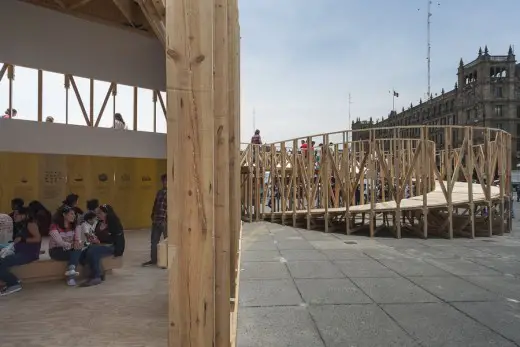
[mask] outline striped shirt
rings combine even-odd
[[[71,249],[75,241],[76,242],[81,242],[81,227],[77,226],[74,230],[70,229],[66,230],[61,228],[56,224],[52,224],[50,228],[49,237],[50,235],[49,245],[49,249],[60,247],[66,250]]]

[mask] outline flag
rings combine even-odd
[[[394,97],[399,97],[399,93],[397,93],[394,89],[393,94]]]

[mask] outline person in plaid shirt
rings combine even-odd
[[[161,175],[162,188],[157,192],[153,206],[151,216],[152,223],[151,234],[151,252],[150,260],[142,264],[142,266],[152,266],[157,264],[157,247],[162,235],[165,240],[167,237],[167,178],[166,174]]]

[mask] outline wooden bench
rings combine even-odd
[[[56,261],[44,256],[43,256],[37,261],[25,265],[13,267],[11,270],[23,283],[34,283],[63,279],[65,278],[66,262],[62,261]],[[114,269],[122,268],[123,262],[122,257],[106,257],[102,259],[102,265],[104,270],[109,273]],[[81,278],[89,271],[87,266],[86,270],[85,267],[79,266],[78,270]]]

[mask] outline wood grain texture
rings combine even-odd
[[[171,0],[166,3],[166,43],[167,97],[167,145],[168,185],[168,226],[169,240],[176,249],[176,257],[170,269],[169,302],[169,347],[214,346],[214,278],[215,274],[214,257],[214,131],[213,84],[213,36],[214,2],[205,0]]]

